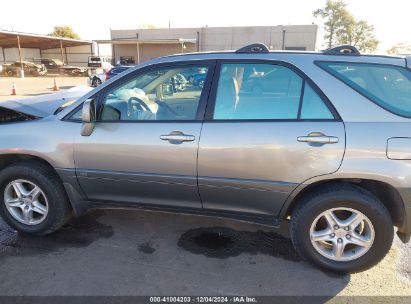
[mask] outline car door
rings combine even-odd
[[[178,63],[152,66],[124,76],[102,91],[98,97],[98,118],[91,136],[78,136],[75,148],[74,155],[78,180],[89,200],[108,202],[138,203],[170,206],[175,207],[202,208],[197,186],[197,158],[198,146],[207,97],[214,68],[214,62],[199,61],[194,64]],[[183,91],[175,91],[170,78],[187,70],[205,68],[208,74],[207,85],[203,88],[187,84]],[[180,107],[174,108],[173,103],[178,103]]]
[[[345,147],[345,132],[343,123],[329,101],[314,84],[295,68],[287,64],[279,62],[226,61],[218,63],[203,128],[199,147],[198,182],[204,209],[248,213],[264,216],[277,214],[288,196],[296,186],[315,176],[331,173],[339,169],[343,156]]]

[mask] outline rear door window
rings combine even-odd
[[[336,62],[316,62],[319,66],[337,78],[356,91],[383,108],[395,114],[407,117],[411,117],[411,71],[405,68],[391,65],[358,63]]]
[[[291,69],[285,66],[277,64],[246,63],[244,64],[222,64],[218,83],[213,116],[213,120],[287,120],[310,119],[334,119],[333,115],[323,100],[314,90],[308,82]]]

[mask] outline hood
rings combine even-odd
[[[0,102],[0,107],[13,110],[22,113],[39,117],[45,117],[51,115],[61,106],[69,102],[73,102],[84,95],[88,92],[92,90],[92,88],[85,86],[80,86],[69,89],[56,93],[40,95],[35,97],[16,100],[12,100],[8,101]]]

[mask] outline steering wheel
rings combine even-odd
[[[132,97],[128,99],[127,104],[127,113],[128,117],[131,117],[134,112],[134,111],[133,107],[135,103],[133,102],[136,102],[138,107],[140,111],[148,111],[149,113],[153,113],[146,103],[142,100],[136,97]]]

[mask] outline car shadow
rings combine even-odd
[[[250,295],[321,296],[324,301],[337,295],[350,282],[350,276],[321,270],[303,261],[294,250],[290,238],[268,227],[231,220],[198,216],[131,210],[101,210],[90,212],[83,216],[72,220],[60,230],[48,236],[33,236],[17,233],[0,221],[0,268],[3,278],[0,282],[0,295],[14,293],[6,288],[14,282],[28,287],[24,290],[29,294],[32,287],[36,294],[52,295],[64,285],[71,286],[68,295],[88,294],[94,290],[96,295],[112,294],[123,295],[239,295]],[[18,275],[28,271],[36,273],[36,279],[47,281],[40,286],[31,286],[29,277]],[[54,280],[53,273],[67,274]],[[100,286],[110,286],[107,290]]]

